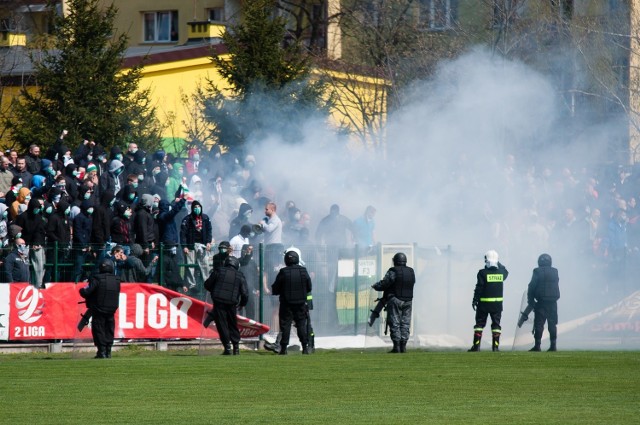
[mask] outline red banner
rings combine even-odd
[[[85,304],[79,303],[85,300],[79,295],[79,289],[86,284],[62,283],[48,283],[45,290],[40,290],[26,283],[0,284],[0,340],[35,340],[91,338],[90,326],[79,333],[76,327],[82,313],[86,310]],[[173,339],[218,338],[218,334],[213,323],[205,330],[202,325],[205,309],[210,310],[212,305],[154,284],[122,283],[120,298],[120,306],[115,316],[116,320],[115,335],[116,339]],[[238,319],[241,336],[247,338],[256,337],[268,331],[268,326],[238,315]]]

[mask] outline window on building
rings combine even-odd
[[[156,12],[144,12],[144,42],[169,42],[178,41],[179,34],[178,31],[178,11],[160,11]]]
[[[457,14],[457,0],[420,0],[420,19],[422,23],[427,29],[434,30],[444,30],[452,28]]]
[[[209,21],[214,22],[224,22],[225,19],[224,14],[224,8],[222,7],[218,7],[216,8],[212,8],[208,9],[208,17]]]

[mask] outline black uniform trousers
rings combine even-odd
[[[555,341],[557,337],[557,326],[558,320],[557,305],[557,301],[538,301],[534,309],[535,316],[534,319],[534,338],[536,341],[540,341],[543,334],[545,321],[547,323],[549,332],[550,340]]]
[[[501,332],[501,327],[500,323],[501,321],[502,311],[488,311],[479,306],[476,311],[475,316],[475,324],[474,331],[481,333],[486,325],[488,317],[490,316],[492,322],[491,326],[492,332]]]
[[[231,342],[236,347],[240,341],[240,334],[237,323],[236,306],[232,304],[227,304],[218,302],[214,302],[213,317],[221,341],[224,347],[227,348]]]
[[[282,347],[287,347],[289,343],[291,330],[292,321],[295,322],[298,337],[303,347],[308,346],[307,319],[307,307],[306,303],[292,304],[281,300],[279,310],[279,324],[282,335],[280,343]]]
[[[94,344],[98,347],[109,347],[113,345],[114,340],[115,318],[113,313],[109,314],[102,313],[92,310],[92,333]]]

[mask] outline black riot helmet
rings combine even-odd
[[[290,250],[285,253],[284,257],[284,261],[286,266],[290,266],[299,264],[300,260],[299,255],[296,251]]]
[[[401,252],[395,254],[393,258],[393,262],[394,266],[406,266],[407,260],[407,258],[405,254]]]
[[[239,269],[240,265],[238,258],[237,258],[233,256],[230,256],[226,258],[224,262],[224,266],[229,266],[237,270]]]
[[[538,266],[542,267],[545,266],[549,266],[549,268],[552,264],[552,259],[550,255],[545,253],[543,254],[541,254],[538,259]]]
[[[109,259],[105,259],[100,263],[99,268],[99,272],[102,273],[113,273],[114,271],[114,266],[113,262]]]

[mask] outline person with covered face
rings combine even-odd
[[[13,250],[10,252],[4,260],[3,265],[4,276],[2,281],[7,283],[20,282],[29,282],[30,284],[31,278],[29,259],[29,247],[22,238],[16,238]]]
[[[393,348],[390,353],[405,353],[407,344],[409,337],[412,311],[413,289],[416,281],[414,269],[407,266],[407,257],[403,252],[397,252],[393,258],[393,266],[387,272],[382,280],[372,285],[373,289],[384,292],[387,312],[387,319],[389,326],[391,339],[393,343]]]
[[[15,220],[17,216],[21,214],[28,209],[28,205],[32,198],[30,189],[25,187],[21,187],[18,191],[16,199],[10,204],[9,209],[9,216],[11,221]]]
[[[209,275],[211,268],[207,261],[207,253],[211,251],[211,245],[213,241],[212,230],[212,225],[209,217],[204,213],[200,201],[194,200],[191,206],[191,213],[182,219],[180,233],[180,243],[183,248],[186,264],[196,264],[196,268],[191,267],[187,267],[185,271],[185,282],[188,287],[197,294],[201,294],[204,281]],[[196,269],[200,276],[197,278]]]
[[[141,198],[141,203],[136,207],[133,226],[135,237],[135,242],[141,246],[144,253],[142,259],[145,264],[148,264],[150,252],[156,245],[155,220],[151,212],[152,212],[154,201],[153,196],[145,193]]]
[[[531,280],[528,286],[527,295],[527,307],[518,324],[520,326],[528,319],[528,315],[531,310],[535,312],[534,321],[534,347],[529,351],[541,351],[541,341],[544,330],[544,324],[547,323],[549,333],[550,343],[548,351],[557,351],[557,326],[558,320],[557,301],[560,297],[559,280],[558,270],[552,266],[552,259],[550,255],[545,253],[539,256],[538,261],[538,267],[534,269]]]
[[[111,227],[110,231],[111,237],[111,242],[121,246],[127,254],[130,246],[133,242],[132,237],[133,237],[132,220],[131,220],[133,213],[132,209],[127,204],[120,202],[116,202],[115,207],[115,213],[111,221]]]
[[[177,198],[170,203],[166,199],[161,199],[158,206],[159,212],[156,218],[156,222],[158,226],[160,242],[163,246],[164,252],[162,256],[163,260],[162,266],[164,282],[160,283],[176,291],[188,292],[188,288],[185,284],[179,269],[179,248],[180,238],[178,229],[176,223],[176,216],[182,211],[187,201],[183,198]]]
[[[508,271],[499,261],[498,253],[494,249],[486,252],[484,257],[485,263],[485,267],[477,272],[477,280],[472,303],[472,307],[476,312],[475,319],[473,346],[467,351],[474,352],[480,351],[480,345],[484,328],[486,325],[488,316],[491,315],[492,345],[492,351],[499,351],[501,328],[500,322],[503,309],[503,285],[508,275]]]
[[[10,188],[5,194],[4,199],[4,204],[10,207],[16,200],[20,190],[24,187],[20,177],[14,176],[12,179]]]
[[[250,220],[253,213],[252,207],[247,203],[242,203],[239,208],[237,216],[232,220],[230,224],[229,235],[229,239],[231,239],[240,233],[241,228],[246,225],[251,226]]]
[[[125,169],[124,165],[119,159],[112,159],[108,166],[108,171],[100,176],[99,181],[99,192],[104,194],[107,190],[111,190],[117,196],[119,196],[120,192],[125,187],[123,173]]]
[[[45,287],[43,282],[45,266],[45,251],[44,247],[46,239],[46,223],[43,217],[43,200],[34,198],[29,201],[27,211],[16,218],[15,223],[22,228],[22,237],[30,248],[29,253],[34,272],[34,283],[37,288]]]
[[[94,206],[91,200],[83,200],[80,207],[80,212],[73,220],[73,246],[74,268],[74,280],[76,283],[83,280],[84,276],[83,266],[91,257],[93,253],[90,241],[92,231]]]
[[[67,262],[69,258],[69,251],[71,240],[71,235],[69,218],[71,211],[71,207],[66,200],[60,200],[56,205],[55,211],[49,217],[46,229],[48,248],[46,252],[47,262],[53,265],[55,257],[60,262]],[[49,276],[52,281],[56,281],[60,279],[61,275],[55,276],[53,266],[49,271]]]

